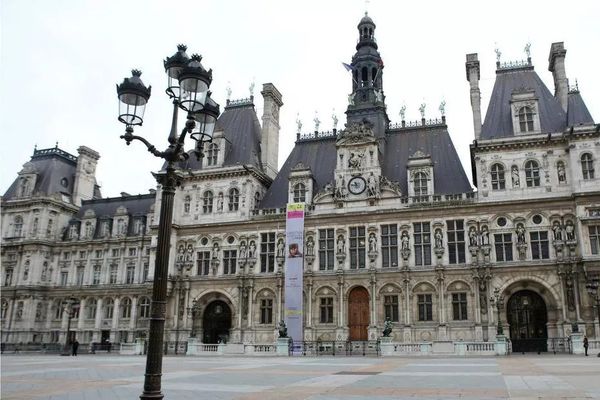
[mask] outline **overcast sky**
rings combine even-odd
[[[385,66],[383,79],[389,118],[398,123],[400,107],[407,105],[406,120],[419,120],[419,104],[426,102],[426,118],[439,117],[439,103],[445,99],[448,129],[470,179],[469,143],[473,140],[472,116],[464,63],[466,53],[480,53],[482,108],[485,115],[495,77],[495,46],[502,52],[502,62],[525,59],[524,46],[530,41],[534,67],[551,91],[555,90],[547,62],[551,42],[564,41],[567,52],[565,69],[572,85],[577,78],[582,95],[595,121],[600,121],[600,30],[598,1],[441,1],[325,0],[284,1],[280,0],[229,1],[225,0],[165,1],[1,0],[0,127],[2,134],[0,193],[4,193],[37,145],[39,149],[58,146],[74,155],[81,144],[93,148],[101,154],[96,176],[104,196],[118,196],[122,190],[132,194],[145,193],[156,185],[150,172],[162,166],[138,141],[127,147],[119,137],[125,129],[117,120],[117,99],[115,87],[134,67],[143,70],[142,80],[153,87],[143,126],[136,128],[136,133],[145,136],[159,148],[165,147],[170,125],[171,104],[164,92],[166,81],[162,60],[174,53],[179,42],[188,45],[188,54],[201,53],[204,66],[213,69],[213,98],[223,106],[229,84],[233,99],[247,97],[252,80],[255,84],[255,103],[260,117],[262,113],[261,84],[271,81],[283,94],[279,155],[280,167],[294,146],[297,112],[304,124],[303,132],[313,130],[316,110],[321,121],[320,130],[331,130],[333,108],[342,125],[352,78],[340,63],[350,63],[358,36],[356,27],[366,8],[377,26],[375,34]]]

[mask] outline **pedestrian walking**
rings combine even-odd
[[[588,356],[588,347],[589,345],[587,336],[584,336],[583,341],[583,345],[585,353],[585,356]]]
[[[75,339],[72,344],[72,356],[77,356],[77,352],[79,344],[79,342]]]

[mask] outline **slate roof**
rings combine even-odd
[[[56,193],[63,193],[68,195],[72,195],[76,168],[77,157],[70,154],[58,148],[49,148],[51,149],[35,150],[30,161],[26,164],[28,168],[30,165],[37,176],[35,186],[32,192],[33,195],[50,195]],[[9,200],[17,198],[19,187],[19,179],[17,178],[7,190],[2,199]],[[61,183],[64,177],[67,181],[67,185],[65,188]]]
[[[215,131],[222,130],[225,138],[229,143],[223,166],[246,165],[251,165],[261,168],[261,128],[252,99],[230,102],[225,108],[223,112],[218,119],[216,124]],[[181,169],[190,169],[197,170],[202,169],[201,162],[198,162],[195,156],[192,154],[188,160],[179,164]]]
[[[75,218],[80,219],[84,218],[86,211],[93,210],[96,218],[112,218],[115,214],[118,208],[122,206],[126,208],[129,215],[133,216],[138,215],[147,215],[151,210],[151,208],[154,203],[156,194],[154,193],[148,193],[150,194],[145,194],[90,200],[83,200],[80,208]]]
[[[407,171],[407,165],[409,157],[419,150],[426,154],[430,155],[434,164],[434,186],[436,194],[449,194],[471,192],[472,188],[445,125],[441,125],[433,127],[429,126],[392,130],[386,132],[385,141],[385,153],[381,158],[383,175],[393,182],[398,182],[404,196],[408,194]],[[336,167],[336,137],[331,137],[297,141],[292,151],[261,202],[260,208],[275,208],[284,207],[288,200],[289,178],[290,170],[300,162],[310,169],[313,175],[314,183],[314,193],[318,192],[328,183],[334,183],[334,171]]]
[[[583,100],[579,91],[574,91],[569,93],[568,98],[567,121],[567,126],[574,126],[586,124],[594,124],[594,121],[585,104]]]

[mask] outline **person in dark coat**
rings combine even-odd
[[[79,342],[75,339],[72,344],[72,356],[77,356],[77,352],[79,344]]]
[[[588,347],[589,345],[587,336],[584,336],[583,341],[583,345],[585,353],[585,356],[588,356]]]

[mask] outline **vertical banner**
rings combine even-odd
[[[288,331],[288,336],[292,338],[294,342],[299,342],[303,340],[303,270],[304,250],[303,245],[305,203],[290,203],[287,205],[286,226],[286,245],[285,278],[285,320]]]

